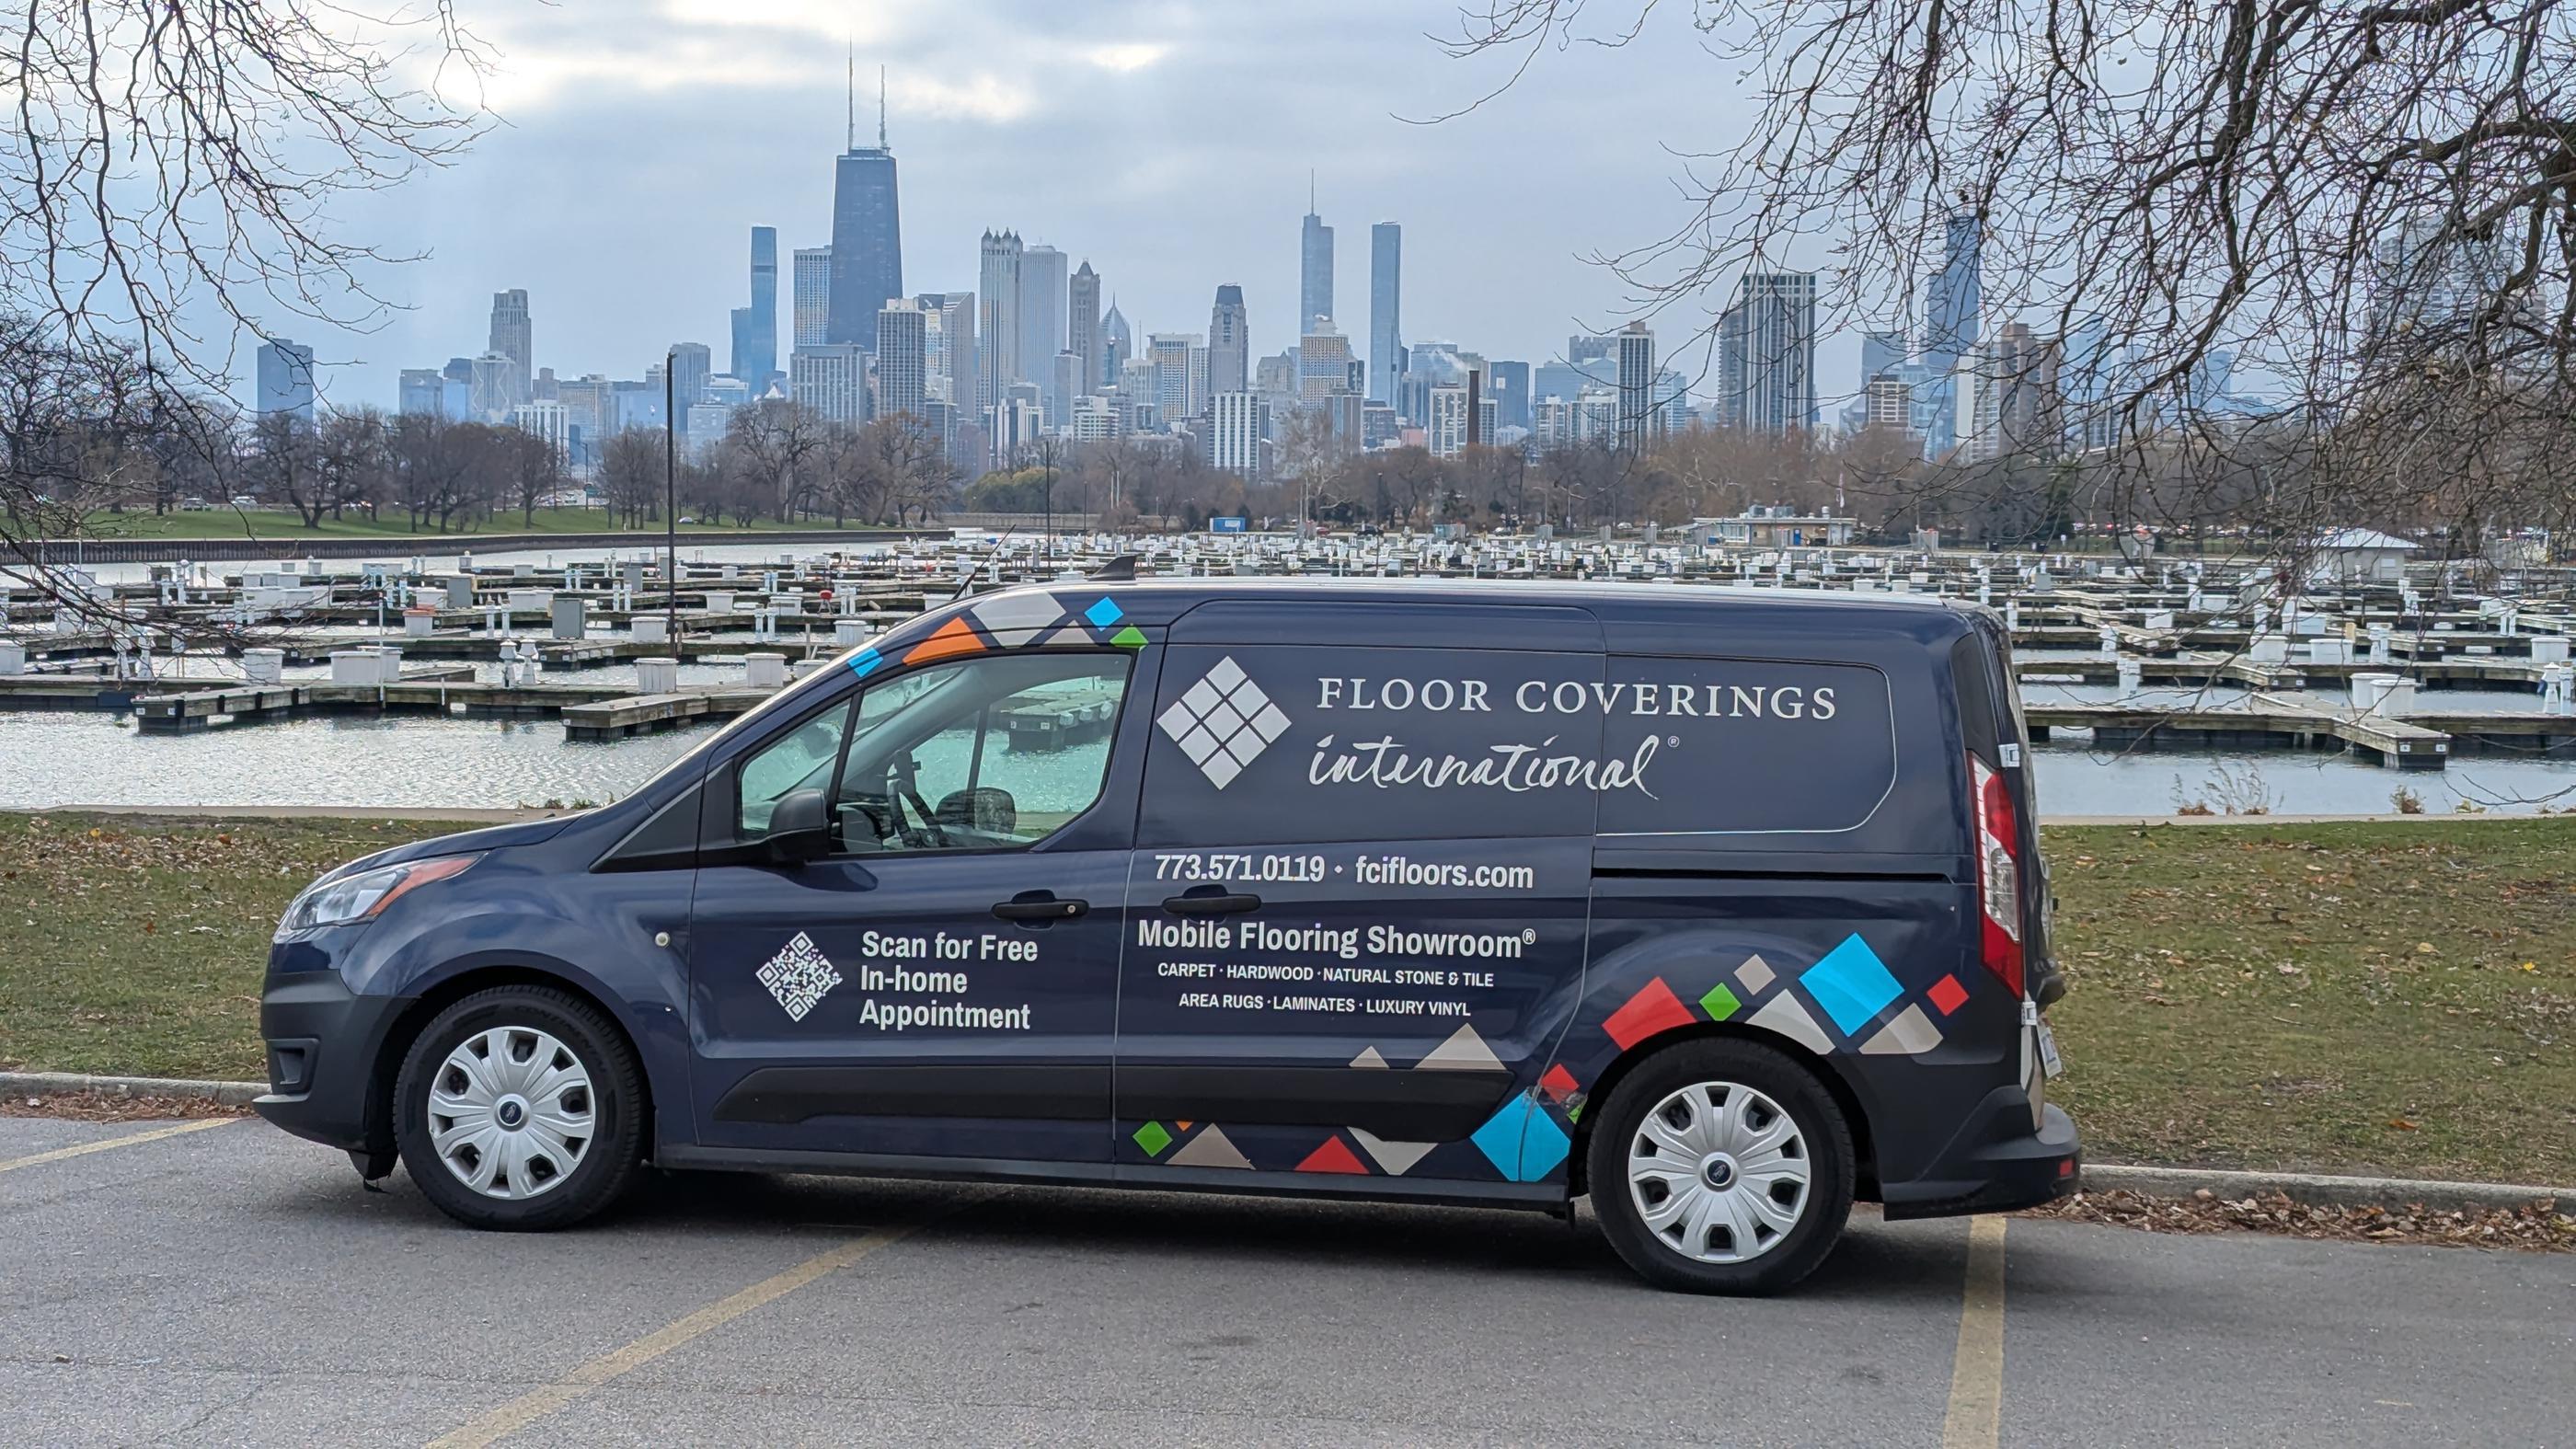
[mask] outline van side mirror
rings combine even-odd
[[[828,803],[824,791],[808,789],[790,792],[779,799],[773,807],[765,843],[770,859],[777,864],[796,866],[828,855],[830,847]]]

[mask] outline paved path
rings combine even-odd
[[[1638,1286],[1590,1231],[1511,1214],[810,1179],[661,1179],[606,1227],[552,1236],[480,1235],[450,1226],[397,1174],[385,1195],[363,1193],[342,1158],[246,1120],[169,1134],[167,1124],[0,1119],[0,1444],[247,1443],[1161,1443],[2370,1444],[2566,1442],[2576,1384],[2576,1256],[2308,1243],[2260,1236],[2183,1238],[2029,1220],[1890,1225],[1859,1217],[1845,1246],[1799,1294],[1767,1302],[1691,1299]]]

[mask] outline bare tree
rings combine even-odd
[[[1706,146],[1676,135],[1686,206],[1660,233],[1606,259],[1631,288],[1635,312],[1672,318],[1730,302],[1738,276],[1829,255],[1823,308],[1849,322],[1882,326],[1911,316],[1915,282],[1959,277],[1967,252],[1977,255],[1985,337],[2027,315],[2064,390],[2069,447],[2098,454],[2093,481],[2114,513],[2204,512],[2230,469],[2161,469],[2171,438],[2226,453],[2247,433],[2223,391],[2230,369],[2284,395],[2286,420],[2314,436],[2312,466],[2262,498],[2269,536],[2285,549],[2336,518],[2402,509],[2391,448],[2424,458],[2429,440],[2397,419],[2456,419],[2530,457],[2576,442],[2576,3],[2546,0],[2188,5],[2179,0],[2053,0],[1978,6],[1893,0],[1705,0],[1681,13],[1646,0],[1485,0],[1463,11],[1450,51],[1508,56],[1507,87],[1565,43],[1656,44],[1684,26],[1720,75],[1748,78],[1755,116],[1738,134]],[[1979,338],[1929,338],[1946,355]]]

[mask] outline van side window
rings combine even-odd
[[[1025,847],[1047,838],[1087,810],[1100,797],[1133,656],[1029,651],[940,664],[878,683],[860,695],[834,802],[836,843],[842,852],[987,850]]]
[[[737,833],[742,839],[756,839],[766,834],[776,803],[787,794],[802,789],[830,789],[851,709],[846,702],[824,711],[748,758],[739,770]]]

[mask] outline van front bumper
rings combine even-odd
[[[380,1153],[391,1151],[390,1123],[370,1105],[379,1101],[374,1069],[389,1030],[409,1003],[405,998],[353,994],[336,971],[322,970],[274,976],[263,994],[260,1019],[271,1089],[251,1104],[260,1116],[294,1135],[354,1153]]]
[[[1913,1180],[1880,1185],[1884,1218],[1899,1220],[2011,1211],[2073,1195],[2081,1184],[2081,1144],[2073,1121],[2057,1106],[2043,1104],[2037,1129],[2031,1128],[2030,1098],[2017,1086],[1994,1091],[1931,1168]]]

